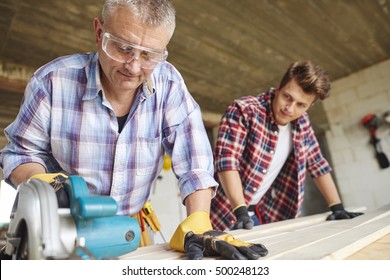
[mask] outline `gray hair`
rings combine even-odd
[[[110,16],[120,6],[127,6],[136,17],[140,18],[143,23],[154,27],[165,25],[168,30],[169,39],[171,38],[174,32],[175,26],[175,10],[171,1],[169,0],[106,0],[103,6],[102,13],[102,18],[105,22]]]

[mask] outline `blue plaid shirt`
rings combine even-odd
[[[9,142],[0,154],[0,164],[6,179],[17,166],[26,163],[33,162],[42,164],[48,172],[64,171],[68,174],[81,176],[86,180],[91,194],[112,196],[119,204],[118,214],[131,215],[139,211],[148,198],[152,185],[162,168],[164,152],[172,158],[172,169],[177,177],[182,199],[199,189],[205,189],[219,184],[213,179],[213,159],[210,144],[202,120],[199,106],[191,96],[180,74],[170,63],[166,62],[157,67],[151,77],[152,93],[146,82],[139,88],[135,102],[121,133],[118,133],[118,124],[114,111],[102,92],[99,70],[98,56],[95,52],[68,56],[56,59],[36,71],[27,85],[20,111],[14,122],[4,130]]]

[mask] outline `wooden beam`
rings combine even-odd
[[[2,76],[0,76],[0,90],[3,90],[18,93],[23,94],[27,83],[25,80],[14,80],[6,78]]]
[[[202,111],[202,118],[206,127],[211,128],[218,127],[222,116],[221,114],[215,113],[208,111]]]
[[[26,85],[31,76],[34,71],[34,69],[21,65],[14,63],[10,61],[0,60],[0,90],[22,93],[24,92]]]

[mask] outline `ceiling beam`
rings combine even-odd
[[[2,60],[0,60],[0,89],[19,93],[23,93],[25,89],[27,83],[31,76],[34,71],[34,69],[29,68],[25,66]]]

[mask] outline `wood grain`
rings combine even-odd
[[[326,217],[329,213],[315,215],[259,226],[249,231],[245,230],[239,230],[231,232],[235,237],[248,242],[264,244],[269,249],[269,254],[259,260],[310,260],[333,259],[337,260],[344,259],[364,259],[390,259],[390,218],[390,204],[377,210],[368,212],[360,216],[350,220],[326,221]],[[160,244],[147,247],[141,248],[134,252],[120,257],[120,259],[139,259],[150,260],[185,259],[185,254],[170,250],[168,244]],[[376,250],[380,253],[375,254]]]

